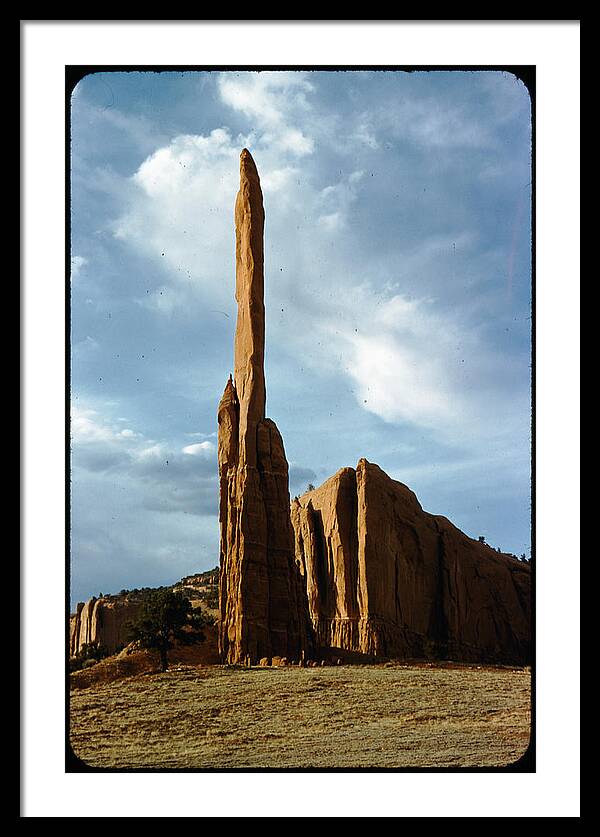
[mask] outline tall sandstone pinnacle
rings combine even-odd
[[[222,660],[231,663],[254,663],[265,657],[279,656],[298,659],[309,651],[309,621],[304,588],[294,557],[294,538],[290,515],[288,465],[281,436],[274,422],[265,417],[266,391],[264,373],[265,326],[263,249],[264,211],[259,176],[252,156],[245,148],[240,155],[240,186],[235,206],[236,250],[236,300],[238,308],[234,350],[234,377],[228,380],[218,410],[218,458],[220,490],[220,617],[219,648]]]

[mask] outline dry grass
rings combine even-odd
[[[528,746],[530,727],[530,673],[521,669],[490,669],[471,667],[349,666],[315,668],[237,668],[181,665],[163,674],[146,674],[71,692],[71,743],[76,754],[90,766],[122,768],[372,768],[506,765],[518,759]]]

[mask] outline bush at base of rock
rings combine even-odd
[[[99,642],[93,642],[88,644],[84,644],[75,656],[70,658],[69,665],[70,673],[81,669],[90,667],[109,656],[109,650]]]

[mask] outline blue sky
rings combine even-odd
[[[267,414],[277,422],[286,444],[292,496],[364,456],[414,490],[426,510],[445,515],[470,535],[519,554],[530,548],[530,410],[531,264],[530,253],[531,152],[530,99],[520,80],[501,72],[294,72],[104,73],[86,76],[72,96],[72,602],[127,587],[164,584],[218,563],[216,408],[233,362],[235,251],[233,212],[242,147],[251,149],[262,179],[266,217],[265,263]]]

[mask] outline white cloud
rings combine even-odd
[[[114,223],[114,234],[164,267],[167,282],[142,302],[167,315],[188,302],[189,293],[210,291],[214,300],[223,284],[225,275],[233,273],[233,207],[238,186],[239,152],[246,143],[244,138],[233,139],[225,129],[216,129],[206,136],[178,135],[168,146],[159,149],[144,161],[131,180],[136,187],[130,198],[129,209]]]
[[[313,91],[313,86],[308,80],[306,74],[298,71],[283,72],[246,72],[238,75],[229,73],[220,75],[218,84],[219,90],[223,102],[238,111],[242,112],[260,128],[256,138],[256,144],[262,148],[276,150],[281,153],[290,153],[297,157],[303,157],[312,153],[315,147],[313,138],[298,127],[298,121],[306,117],[310,110],[307,94]]]
[[[408,421],[418,424],[438,426],[453,418],[458,406],[455,400],[451,398],[438,369],[426,358],[417,356],[412,346],[405,345],[391,333],[350,338],[353,346],[353,357],[350,363],[350,374],[357,384],[357,396],[367,409],[389,422]]]
[[[89,442],[106,441],[111,441],[117,439],[120,435],[120,431],[116,430],[109,424],[102,420],[97,411],[89,408],[86,409],[74,404],[71,408],[71,436],[74,443],[84,444]]]
[[[182,453],[193,456],[213,456],[216,451],[215,445],[209,441],[204,441],[202,442],[189,445],[182,448]]]
[[[202,163],[213,162],[215,157],[223,156],[228,160],[231,156],[231,138],[229,132],[223,128],[213,129],[209,136],[193,135],[181,135],[175,138],[169,146],[161,148],[144,161],[134,176],[134,180],[151,197],[158,195],[163,199],[166,192],[178,193],[183,185],[189,184],[190,177],[196,177],[201,174]]]
[[[353,289],[352,297],[341,298],[337,304],[337,316],[323,318],[322,328],[326,335],[323,342],[334,355],[339,355],[341,367],[354,383],[355,396],[360,406],[388,422],[409,422],[443,431],[455,425],[464,413],[465,406],[454,368],[456,364],[457,325],[449,318],[434,312],[433,304],[426,300],[410,300],[397,293],[375,293],[369,285]],[[352,327],[353,320],[342,313],[344,305],[348,305],[348,312],[359,309],[362,315],[356,327]]]
[[[307,73],[295,71],[263,71],[265,72],[224,73],[219,78],[219,90],[222,101],[251,118],[258,118],[267,124],[281,124],[289,113],[309,110],[310,108],[306,94],[314,90],[313,84],[309,81]]]
[[[290,188],[293,179],[298,173],[298,169],[291,166],[285,166],[285,167],[260,173],[262,192],[271,194],[276,192],[280,193]]]
[[[168,451],[164,445],[159,443],[154,443],[135,451],[136,457],[141,460],[164,460],[168,455]]]
[[[477,329],[467,322],[460,310],[441,310],[433,299],[409,299],[395,290],[393,285],[377,290],[369,285],[344,284],[344,276],[335,277],[338,293],[329,309],[308,313],[305,325],[299,327],[307,336],[300,350],[304,363],[311,366],[315,374],[345,375],[352,384],[352,392],[360,407],[391,424],[406,424],[425,429],[444,444],[461,445],[467,440],[472,451],[490,451],[491,444],[507,449],[528,436],[528,396],[526,384],[517,391],[514,381],[527,381],[523,363],[491,351]]]
[[[282,131],[279,136],[274,139],[279,145],[282,152],[289,151],[298,156],[302,156],[313,153],[314,148],[314,144],[313,140],[305,135],[299,130],[295,128],[289,128]]]

